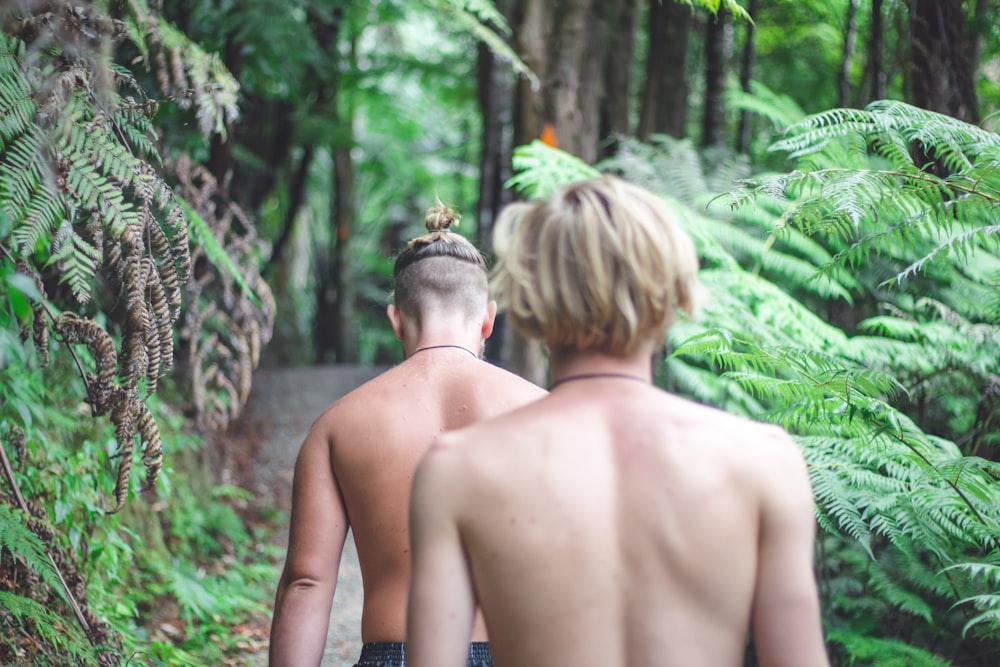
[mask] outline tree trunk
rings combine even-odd
[[[501,208],[513,198],[503,186],[511,175],[513,104],[515,89],[514,75],[508,63],[500,61],[486,45],[480,43],[477,56],[477,98],[482,121],[480,159],[480,185],[477,206],[477,241],[481,251],[490,252],[492,248],[493,223]],[[494,4],[509,20],[512,13],[510,0],[496,0]]]
[[[541,137],[545,125],[554,123],[554,118],[547,116],[545,97],[548,84],[550,29],[553,20],[551,0],[519,0],[514,20],[517,52],[524,62],[539,78],[541,85],[534,89],[529,80],[523,76],[518,79],[515,92],[513,146],[523,145]],[[499,357],[505,367],[527,379],[540,384],[545,381],[546,365],[538,361],[542,346],[536,341],[528,341],[512,330],[505,316],[501,313],[495,327],[496,332],[488,346],[487,354],[495,358],[499,348]]]
[[[608,25],[608,9],[614,7],[615,3],[606,3],[599,0],[563,0],[559,5],[558,15],[554,17],[550,45],[549,64],[543,84],[546,117],[552,121],[560,147],[589,163],[595,162],[598,154],[600,103],[603,91],[602,69],[609,32]]]
[[[702,125],[702,147],[725,146],[724,133],[725,110],[723,96],[725,87],[726,67],[731,51],[731,26],[727,13],[720,9],[717,15],[709,19],[707,23],[705,39],[706,66],[705,77],[705,92]]]
[[[333,312],[334,318],[334,350],[337,363],[357,363],[357,353],[353,328],[353,314],[355,299],[353,268],[350,252],[350,241],[355,222],[355,172],[351,152],[353,141],[353,113],[342,120],[348,135],[344,143],[333,148],[333,200],[331,208],[331,221],[335,234],[333,266],[333,289],[336,300]]]
[[[755,26],[754,22],[746,21],[746,37],[741,59],[740,74],[740,84],[743,91],[749,94],[755,60]],[[752,116],[750,112],[745,110],[741,111],[737,135],[737,152],[743,154],[749,153],[751,141],[751,126]],[[750,0],[747,10],[751,18],[757,17],[759,12],[759,0]]]
[[[912,102],[917,106],[949,115],[974,124],[979,122],[978,102],[975,86],[975,65],[971,60],[973,43],[966,31],[965,14],[961,0],[912,0],[911,15],[910,85]]]
[[[525,77],[521,77],[517,80],[513,146],[524,145],[541,136],[545,123],[553,120],[545,116],[543,92],[548,64],[548,53],[547,49],[549,28],[551,21],[550,9],[547,0],[520,0],[516,17],[516,42],[518,54],[528,67],[532,69],[543,83],[539,88],[533,88],[531,82]]]
[[[645,80],[640,103],[640,117],[637,133],[640,140],[647,141],[653,133],[665,133],[681,139],[686,133],[688,87],[685,76],[688,40],[691,20],[691,8],[673,1],[650,0],[648,22],[649,48],[645,66]]]
[[[867,47],[866,70],[865,78],[869,92],[869,101],[884,99],[886,95],[886,74],[883,62],[884,34],[883,0],[872,0],[869,41]]]
[[[356,295],[354,285],[353,265],[350,252],[351,238],[356,219],[355,184],[355,172],[352,154],[354,143],[354,125],[355,115],[353,97],[337,104],[337,119],[343,128],[345,136],[332,147],[333,165],[333,183],[331,213],[332,228],[335,232],[335,240],[333,270],[333,283],[336,299],[334,314],[334,347],[337,363],[357,363],[357,353],[353,328],[353,314]],[[357,33],[351,35],[348,67],[352,72],[357,70]]]
[[[305,147],[292,179],[289,189],[289,200],[288,207],[285,212],[282,227],[276,240],[273,245],[271,253],[263,269],[262,274],[266,272],[281,261],[284,250],[292,237],[298,215],[305,200],[306,187],[309,173],[315,153],[315,147],[312,143]]]
[[[636,32],[638,24],[639,8],[639,0],[620,0],[620,5],[613,3],[607,3],[609,10],[613,10],[613,14],[609,15],[609,24],[612,28],[609,37],[609,45],[604,61],[604,93],[601,103],[599,142],[601,157],[613,156],[617,151],[617,136],[629,134],[629,102],[631,94]]]
[[[477,245],[486,254],[492,253],[492,238],[495,220],[501,209],[513,199],[513,194],[503,186],[512,174],[511,165],[515,79],[510,67],[507,63],[499,61],[489,48],[480,43],[477,62],[478,102],[482,123],[479,199],[477,203]],[[485,357],[495,363],[501,363],[505,329],[502,317],[485,345]],[[513,6],[511,0],[497,0],[494,5],[512,23]]]
[[[857,16],[860,0],[849,0],[844,35],[844,47],[838,79],[839,106],[844,107],[851,107],[852,77],[853,65],[857,39]]]

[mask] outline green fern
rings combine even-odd
[[[899,640],[885,639],[839,630],[828,633],[829,641],[842,647],[850,658],[850,664],[859,667],[869,666],[874,667],[951,667],[952,663],[928,651]]]
[[[44,546],[39,538],[25,525],[20,512],[3,503],[0,503],[0,549],[5,549],[15,558],[20,560],[37,573],[52,590],[62,595],[63,590],[59,575],[49,559]]]
[[[43,605],[31,599],[0,590],[0,606],[17,621],[22,628],[30,627],[38,639],[54,647],[64,655],[88,665],[98,664],[97,651],[82,634],[79,629],[71,625]]]
[[[601,173],[569,153],[550,147],[537,139],[529,144],[518,147],[514,150],[513,163],[516,174],[507,182],[506,187],[517,189],[530,198],[539,198],[548,196],[560,187],[571,182],[597,176]]]
[[[700,172],[709,164],[686,143],[661,139],[649,144],[624,141],[619,155],[602,165],[666,197],[693,238],[702,261],[701,281],[706,291],[698,318],[674,325],[663,379],[671,389],[741,414],[782,424],[802,446],[809,467],[822,527],[867,555],[842,576],[878,590],[879,606],[865,613],[886,617],[904,616],[930,636],[958,635],[969,619],[945,611],[974,586],[967,572],[937,572],[951,564],[1000,553],[1000,488],[996,465],[968,455],[952,440],[930,435],[905,411],[927,396],[940,397],[954,433],[966,432],[994,377],[1000,374],[1000,340],[996,328],[975,318],[988,310],[1000,265],[982,236],[961,237],[974,231],[975,211],[945,219],[950,195],[929,185],[917,169],[886,171],[892,153],[868,155],[864,140],[845,132],[840,139],[808,144],[825,171],[817,175],[805,158],[800,173],[753,178],[733,196],[745,205],[724,210],[706,189],[713,179],[702,173],[677,174],[678,169]],[[524,149],[512,184],[532,196],[543,196],[565,181],[592,176],[592,170],[565,154],[537,145]],[[865,665],[876,649],[901,664],[941,664],[938,658],[916,647],[910,653],[875,625],[853,636],[846,651]],[[881,310],[850,333],[825,321],[816,311],[841,302]],[[949,241],[956,247],[941,251],[902,283],[898,278],[904,269]],[[846,610],[870,598],[846,591],[837,593],[835,609]],[[1000,631],[989,608],[975,626],[994,638]],[[848,623],[861,628],[866,622],[861,614]],[[836,172],[822,160],[842,160]]]

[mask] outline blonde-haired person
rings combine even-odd
[[[353,532],[365,588],[360,634],[364,643],[358,663],[367,667],[400,667],[405,664],[406,603],[410,576],[408,509],[411,482],[419,460],[436,435],[512,409],[546,394],[541,388],[480,359],[484,341],[492,331],[497,306],[488,299],[486,264],[478,250],[465,238],[448,230],[458,220],[455,211],[440,204],[426,215],[427,234],[411,241],[396,259],[394,267],[394,303],[388,306],[388,317],[404,351],[406,360],[335,402],[314,423],[299,452],[293,480],[293,500],[287,557],[277,589],[270,644],[270,666],[316,666],[321,663],[342,552],[349,527]],[[469,666],[486,667],[492,663],[481,620],[467,633],[464,650]]]
[[[827,667],[813,567],[814,505],[801,452],[785,432],[673,396],[651,385],[651,358],[680,309],[692,313],[697,286],[697,260],[693,244],[662,199],[611,176],[569,185],[545,201],[508,206],[498,221],[496,288],[515,330],[546,342],[551,358],[552,392],[540,401],[437,439],[418,469],[410,505],[414,561],[409,610],[409,667],[459,666],[478,603],[485,617],[498,667],[736,667],[742,664],[751,630],[760,666]]]

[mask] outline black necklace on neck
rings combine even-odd
[[[440,345],[435,345],[422,347],[415,350],[409,355],[411,357],[420,352],[435,349],[452,348],[462,350],[474,357],[478,359],[478,357],[474,352],[463,346],[452,344],[444,344]]]
[[[623,373],[605,372],[607,373],[587,373],[565,376],[557,380],[551,384],[550,389],[554,389],[562,384],[574,381],[604,378],[625,379],[636,381],[645,384],[650,384],[646,378],[634,375]]]

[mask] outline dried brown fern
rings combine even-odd
[[[115,16],[101,12],[104,5],[57,0],[15,0],[0,7],[0,87],[0,110],[6,115],[0,126],[0,190],[13,195],[3,204],[14,225],[4,256],[19,261],[21,272],[36,280],[42,299],[34,303],[30,334],[43,362],[47,359],[50,329],[69,346],[87,346],[91,359],[76,357],[93,415],[110,415],[117,436],[120,456],[114,506],[119,510],[127,496],[137,429],[144,447],[147,487],[154,484],[162,459],[158,428],[140,397],[153,393],[174,362],[174,329],[181,312],[183,287],[192,273],[187,215],[183,204],[147,156],[158,162],[150,118],[162,100],[143,100],[141,88],[125,71],[109,66],[116,42],[142,35],[139,51],[171,73],[162,92],[195,109],[206,134],[234,119],[236,84],[218,62],[148,10],[143,0],[114,5]],[[91,318],[75,316],[72,311],[95,298],[107,317],[108,331]],[[72,300],[62,287],[51,297],[44,292],[42,278],[49,284],[68,285]],[[138,92],[140,100],[118,97],[122,85]],[[28,325],[22,322],[22,336],[29,337]]]
[[[271,338],[276,310],[271,291],[260,275],[255,258],[257,241],[252,224],[238,207],[226,200],[210,172],[183,157],[173,166],[179,182],[177,191],[193,208],[197,217],[205,226],[198,233],[204,236],[211,234],[214,243],[203,237],[192,252],[192,263],[199,269],[186,286],[187,304],[180,333],[187,351],[185,359],[187,373],[190,378],[192,399],[196,423],[203,429],[221,429],[239,415],[249,396],[253,371],[259,362],[261,347]],[[225,260],[214,254],[218,252],[225,253]]]

